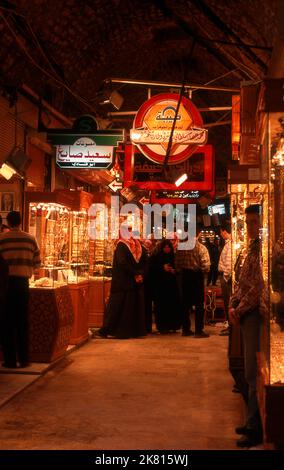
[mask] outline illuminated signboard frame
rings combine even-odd
[[[146,101],[139,109],[134,119],[133,128],[130,132],[130,137],[133,144],[137,146],[142,154],[152,161],[159,164],[163,164],[168,143],[179,98],[179,94],[168,93],[157,95]],[[181,163],[197,150],[198,146],[205,145],[207,140],[208,131],[204,127],[202,118],[198,109],[191,100],[183,96],[181,102],[175,126],[170,156],[168,161],[168,165]]]
[[[140,182],[134,180],[134,168],[135,158],[134,151],[135,147],[130,144],[125,145],[124,179],[124,187],[132,187],[134,186],[142,190],[170,190],[174,191],[178,189],[174,183],[155,181],[148,181]],[[204,181],[187,181],[178,187],[179,190],[194,191],[212,191],[214,188],[214,154],[212,145],[205,145],[198,148],[195,153],[204,154]]]
[[[211,199],[214,199],[215,195],[215,190],[213,184],[213,188],[211,191],[207,192],[199,192],[199,198],[173,198],[167,197],[168,198],[159,197],[156,190],[151,191],[151,194],[150,203],[153,204],[157,203],[161,205],[168,204],[166,203],[173,204],[196,204],[198,201],[200,197],[201,197],[205,194],[209,195]]]
[[[56,163],[59,168],[64,169],[84,169],[107,170],[111,169],[114,164],[115,149],[117,149],[119,143],[124,141],[124,130],[106,131],[99,131],[95,133],[78,133],[69,130],[50,130],[48,133],[48,139],[51,144],[56,147]]]

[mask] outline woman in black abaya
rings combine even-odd
[[[111,289],[109,301],[105,315],[103,327],[97,332],[101,336],[106,337],[109,335],[119,338],[134,338],[146,335],[145,315],[144,294],[143,278],[146,261],[146,254],[145,250],[137,239],[132,238],[130,239],[120,239],[117,244],[114,255],[113,264]]]
[[[164,240],[159,244],[158,251],[150,258],[150,267],[154,299],[156,326],[160,333],[166,333],[180,329],[181,325],[181,311],[178,287],[175,273],[174,254],[173,246],[170,240]]]

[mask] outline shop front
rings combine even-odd
[[[268,211],[267,215],[268,227],[268,258],[267,269],[268,273],[267,292],[267,310],[264,320],[261,341],[261,348],[258,358],[258,395],[266,445],[269,448],[284,449],[283,429],[284,415],[284,282],[284,160],[284,112],[273,112],[273,104],[267,97],[268,93],[266,91],[266,103],[264,108],[261,132],[261,140],[267,154],[268,184]],[[271,83],[266,87],[271,88]]]

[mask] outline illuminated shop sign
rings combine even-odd
[[[168,180],[165,180],[165,175],[163,171],[163,166],[159,164],[151,162],[142,154],[135,152],[135,147],[130,145],[125,145],[124,174],[124,187],[135,187],[140,190],[154,190],[177,191],[177,188],[174,182],[176,173],[182,174],[186,172],[188,179],[178,189],[180,191],[212,191],[214,179],[214,158],[213,147],[210,145],[199,147],[197,151],[187,160],[179,164],[171,165],[168,170]]]
[[[121,133],[111,133],[89,134],[81,135],[72,133],[52,134],[48,136],[49,140],[56,148],[56,162],[59,167],[63,169],[84,169],[88,168],[105,170],[112,168],[114,161],[114,151],[120,141],[123,141],[124,136],[122,130]]]
[[[201,196],[199,191],[180,191],[176,190],[178,191],[156,191],[156,198],[159,199],[197,199]]]
[[[179,94],[160,94],[151,98],[140,107],[134,119],[133,128],[130,132],[130,139],[147,158],[158,164],[163,164],[165,157],[178,104],[179,98]],[[179,163],[184,161],[197,150],[198,146],[202,146],[207,142],[208,132],[203,126],[203,120],[197,108],[189,99],[182,97],[175,124],[172,139],[172,144],[168,164],[170,165]]]

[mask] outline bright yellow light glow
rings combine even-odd
[[[186,173],[185,173],[182,175],[176,180],[175,185],[176,186],[178,187],[188,179],[188,177]]]
[[[14,169],[5,163],[3,163],[0,169],[0,173],[5,179],[10,180],[11,178],[16,172]]]

